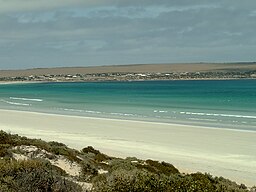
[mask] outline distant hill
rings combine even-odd
[[[249,63],[194,63],[188,64],[190,63],[182,64],[149,64],[117,65],[107,66],[85,67],[70,67],[48,68],[41,68],[21,70],[0,70],[0,77],[26,76],[33,75],[45,75],[49,74],[54,75],[62,74],[66,75],[69,74],[73,75],[78,74],[82,74],[105,73],[155,73],[160,72],[158,73],[179,72],[198,72],[221,71],[249,71],[256,70],[256,63],[253,62]]]

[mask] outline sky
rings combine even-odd
[[[0,0],[0,69],[15,69],[71,66],[90,66],[149,63],[177,63],[200,62],[227,62],[256,61],[256,0],[250,0]]]

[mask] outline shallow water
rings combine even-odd
[[[82,83],[44,83],[22,84],[4,84],[0,85],[0,108],[5,109],[32,111],[62,114],[73,115],[127,119],[153,121],[172,123],[177,123],[208,126],[212,127],[241,129],[248,130],[256,130],[256,80],[211,80],[207,81],[154,81],[132,82],[112,82]]]

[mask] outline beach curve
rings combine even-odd
[[[119,120],[99,118],[71,116],[19,111],[4,110],[0,110],[1,120],[0,125],[0,129],[13,133],[25,136],[44,139],[49,141],[54,140],[65,143],[71,147],[81,149],[86,146],[90,145],[110,155],[123,157],[132,156],[145,159],[149,158],[159,160],[163,160],[171,163],[178,167],[182,172],[197,172],[195,171],[207,172],[216,176],[223,176],[239,183],[243,183],[249,186],[255,185],[256,169],[256,154],[255,150],[256,145],[255,141],[256,131],[248,131],[212,128],[184,125],[125,120]]]

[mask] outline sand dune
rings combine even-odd
[[[242,131],[223,129],[170,124],[107,119],[97,118],[65,116],[28,112],[20,112],[16,111],[0,110],[0,129],[25,136],[44,139],[45,140],[55,140],[66,143],[71,147],[79,149],[89,145],[93,146],[108,154],[122,157],[129,156],[136,156],[144,159],[149,158],[167,161],[178,167],[181,171],[190,172],[198,171],[210,173],[217,176],[223,176],[241,183],[247,184],[248,186],[255,185],[256,171],[256,144],[255,140],[256,136],[256,132]]]

